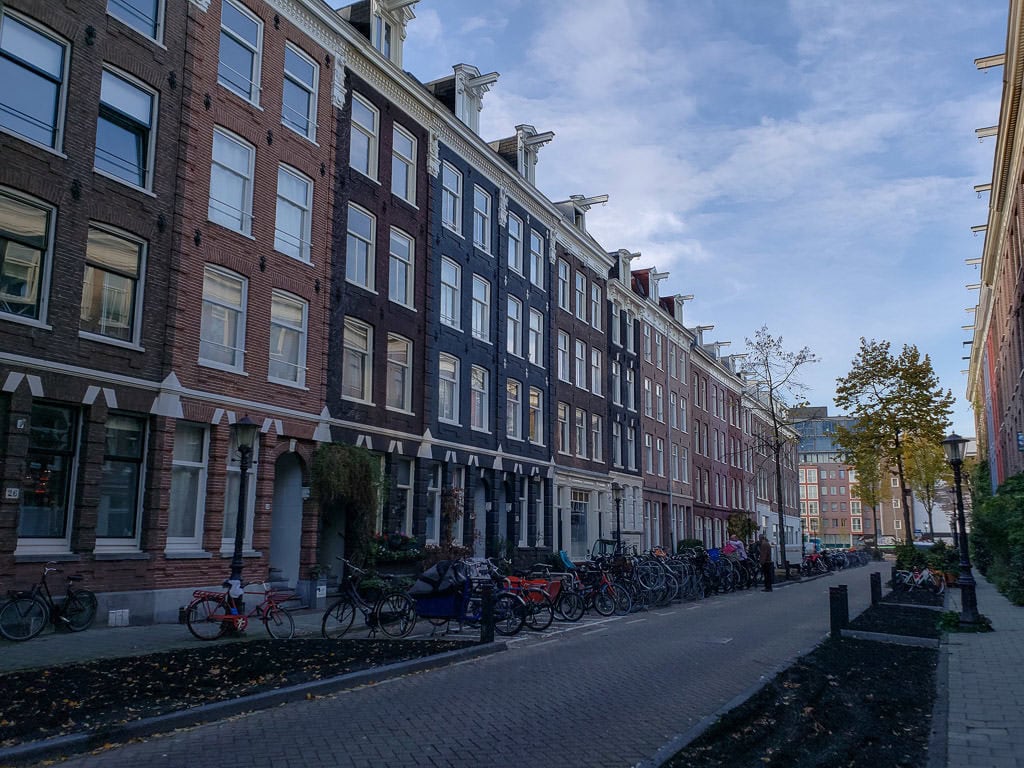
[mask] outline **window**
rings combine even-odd
[[[221,6],[221,27],[218,72],[218,82],[222,85],[245,99],[254,103],[259,103],[259,88],[261,57],[262,23],[256,16],[242,6],[230,0],[224,0]]]
[[[240,455],[236,438],[232,431],[229,440],[228,452],[227,479],[224,497],[224,511],[221,550],[224,554],[232,551],[234,545],[240,488]],[[259,445],[258,438],[253,447],[251,464],[247,474],[247,497],[244,502],[245,526],[244,547],[251,549],[256,494],[257,464]]]
[[[386,58],[390,60],[392,53],[392,28],[391,24],[384,20],[378,12],[373,18],[373,25],[371,31],[372,45],[377,50]]]
[[[544,366],[543,355],[544,351],[543,330],[544,319],[542,313],[535,309],[530,309],[529,327],[528,358],[529,362],[539,366]]]
[[[544,445],[543,393],[540,389],[531,387],[529,390],[529,442],[539,445]]]
[[[459,360],[453,356],[442,353],[439,357],[438,416],[439,420],[457,424],[459,420]]]
[[[656,451],[657,473],[660,476],[665,476],[664,455],[664,440],[661,438],[657,438],[656,443]]]
[[[686,433],[688,427],[687,412],[687,399],[683,396],[679,401],[679,428]]]
[[[140,485],[144,452],[145,419],[117,414],[109,414],[106,419],[104,459],[99,491],[100,499],[98,508],[96,533],[97,539],[136,539],[141,510],[140,497]]]
[[[571,450],[570,441],[569,408],[568,404],[559,401],[557,408],[558,430],[558,448],[559,452],[568,454]]]
[[[416,188],[416,155],[417,143],[415,138],[395,123],[393,127],[392,154],[392,170],[391,187],[392,193],[411,204],[415,205]]]
[[[530,238],[530,279],[533,284],[544,290],[545,282],[544,276],[545,272],[544,243],[540,235],[535,231],[531,229]]]
[[[677,366],[677,346],[671,342],[667,342],[668,346],[668,369],[670,377],[679,378]]]
[[[489,373],[485,368],[473,365],[471,369],[471,429],[485,431],[489,431]]]
[[[204,276],[199,358],[201,362],[236,371],[243,371],[246,317],[247,281],[237,274],[212,266],[206,266]]]
[[[290,43],[286,43],[285,48],[283,89],[282,100],[282,123],[289,128],[312,141],[316,141],[316,125],[318,78],[318,66],[311,58]]]
[[[305,385],[308,310],[306,301],[282,291],[274,290],[272,294],[270,336],[270,349],[269,378],[276,381],[292,384],[300,387]]]
[[[621,364],[617,361],[611,361],[611,395],[613,402],[617,405],[622,405],[621,388]]]
[[[652,339],[651,334],[652,328],[648,325],[644,325],[642,330],[643,336],[643,357],[645,361],[650,362],[652,361]]]
[[[401,336],[389,333],[387,337],[386,407],[406,412],[412,412],[411,390],[412,386],[412,342]]]
[[[576,386],[583,389],[587,388],[588,375],[586,353],[586,344],[580,340],[576,340],[575,345],[575,382]]]
[[[348,211],[348,225],[346,259],[346,280],[370,291],[374,290],[375,242],[375,218],[366,211],[350,203]]]
[[[208,451],[208,428],[203,425],[178,421],[175,428],[170,496],[167,529],[167,549],[198,549],[202,547],[202,540],[205,506]]]
[[[442,323],[456,329],[461,329],[461,268],[448,258],[442,257],[441,270],[441,308],[440,319]]]
[[[4,10],[0,15],[0,81],[6,85],[0,93],[0,128],[30,141],[55,149],[61,147],[64,97],[69,43]]]
[[[664,369],[663,337],[660,332],[654,331],[654,338],[655,365],[660,370]]]
[[[28,450],[24,461],[18,534],[22,538],[66,539],[69,533],[72,504],[71,491],[77,441],[76,410],[36,401],[31,407]]]
[[[490,282],[477,275],[473,275],[472,311],[472,337],[485,341],[489,341],[490,317]]]
[[[662,423],[665,423],[664,404],[664,394],[663,387],[660,383],[655,386],[655,416],[658,421]]]
[[[635,427],[627,427],[626,434],[626,449],[625,449],[627,465],[628,469],[633,470],[637,469],[636,460],[636,434]]]
[[[575,305],[575,313],[577,318],[585,321],[587,312],[586,301],[586,278],[584,274],[577,271],[575,274],[575,287],[574,291]]]
[[[255,148],[241,139],[216,127],[214,131],[208,216],[211,221],[246,235],[251,234],[252,185]]]
[[[389,266],[389,300],[411,308],[414,304],[413,289],[415,278],[414,252],[415,248],[413,239],[399,229],[392,227],[390,231]]]
[[[94,161],[95,168],[99,171],[138,187],[149,188],[151,184],[153,147],[152,142],[156,132],[155,127],[157,97],[155,93],[126,78],[105,69],[102,75]]]
[[[522,386],[520,382],[510,379],[506,383],[507,398],[506,419],[506,433],[508,438],[522,440]]]
[[[443,225],[457,234],[461,234],[462,228],[461,223],[462,175],[447,163],[442,163],[441,177],[442,185],[442,201],[441,212]]]
[[[372,179],[377,179],[377,172],[379,116],[377,110],[367,101],[353,91],[350,137],[350,166],[364,175]]]
[[[509,214],[507,227],[508,237],[508,251],[507,258],[509,268],[521,275],[523,274],[523,226],[522,221],[512,214]]]
[[[557,266],[557,290],[558,306],[562,309],[570,312],[569,301],[569,265],[559,258]]]
[[[602,417],[596,414],[591,415],[592,454],[591,458],[595,461],[603,461],[603,421]]]
[[[615,467],[622,467],[622,461],[621,424],[618,422],[612,422],[612,462]]]
[[[313,181],[294,169],[279,165],[275,226],[275,250],[305,262],[310,262],[311,215]]]
[[[621,318],[621,310],[617,301],[611,301],[611,326],[610,330],[612,343],[621,347],[621,330],[620,326]]]
[[[490,253],[491,234],[490,230],[491,212],[491,196],[479,187],[474,186],[473,236],[474,244],[483,251]]]
[[[602,326],[602,293],[601,288],[597,283],[592,283],[591,288],[591,325],[596,329],[600,330]]]
[[[510,296],[507,303],[507,351],[517,356],[522,356],[522,303],[517,299]]]
[[[676,392],[669,392],[669,408],[670,426],[673,428],[678,428],[678,398]]]
[[[629,410],[636,411],[636,399],[635,376],[634,370],[630,368],[626,368],[626,405]]]
[[[635,349],[635,332],[634,325],[635,319],[632,312],[626,311],[625,328],[625,341],[626,347],[629,352],[633,352]]]
[[[370,403],[372,390],[371,378],[373,365],[372,358],[372,327],[351,317],[346,317],[344,323],[342,383],[342,398]]]
[[[599,349],[591,347],[591,391],[596,395],[601,395],[603,390],[602,386],[603,372],[603,358],[602,353]]]
[[[674,481],[680,481],[679,455],[679,446],[673,443],[671,447],[671,479]]]
[[[649,378],[645,377],[643,381],[644,393],[644,415],[648,417],[653,417],[653,406],[652,383]]]
[[[649,434],[645,434],[644,438],[645,458],[645,471],[651,474],[654,474],[654,465],[653,442],[652,436]]]
[[[570,381],[569,334],[564,331],[558,331],[557,344],[557,371],[559,379],[566,382]]]
[[[127,342],[137,342],[137,325],[136,318],[140,299],[139,278],[143,273],[145,247],[142,242],[122,236],[104,228],[90,226],[88,235],[80,321],[80,328],[83,332]]]
[[[576,453],[577,456],[586,458],[587,454],[587,413],[582,409],[576,407],[575,412]]]

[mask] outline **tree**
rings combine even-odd
[[[881,481],[888,473],[879,461],[879,452],[876,448],[866,444],[858,445],[859,453],[845,453],[843,460],[854,468],[856,475],[856,481],[850,495],[855,496],[871,510],[874,534],[874,552],[876,558],[880,558],[879,549],[879,529],[877,511],[878,505],[888,497],[886,484]]]
[[[934,531],[933,510],[943,494],[942,490],[952,482],[952,475],[941,445],[927,441],[915,434],[905,442],[907,480],[914,495],[923,505],[927,514],[930,539]]]
[[[754,334],[754,339],[746,338],[746,354],[741,371],[756,388],[756,397],[765,407],[771,431],[768,448],[774,459],[779,539],[778,543],[783,566],[789,574],[789,563],[785,544],[783,468],[783,453],[788,443],[796,441],[788,414],[799,404],[806,387],[799,379],[799,372],[805,365],[819,361],[807,346],[796,352],[786,350],[781,336],[772,336],[764,325]]]
[[[837,426],[836,441],[851,456],[876,447],[880,458],[896,468],[901,495],[904,521],[908,541],[912,531],[910,494],[905,471],[905,441],[911,434],[931,443],[940,444],[948,423],[954,400],[951,390],[942,390],[928,356],[922,357],[915,345],[904,345],[898,357],[891,354],[889,341],[868,341],[861,337],[859,350],[848,375],[837,379],[835,404],[856,420],[854,429]]]

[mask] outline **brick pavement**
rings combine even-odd
[[[513,639],[508,651],[422,674],[412,674],[368,686],[188,729],[69,760],[68,766],[222,766],[228,763],[250,766],[529,766],[632,766],[651,759],[660,748],[759,685],[818,643],[828,631],[828,585],[848,583],[853,616],[869,604],[869,567],[779,589],[770,595],[759,592],[741,593],[662,610],[568,628],[559,635]]]
[[[987,768],[1024,768],[1024,607],[1014,606],[981,575],[976,573],[978,611],[991,620],[995,631],[990,633],[955,633],[948,635],[940,650],[945,656],[948,679],[946,688],[948,708],[946,736],[946,767],[951,768],[977,766]],[[959,591],[949,590],[948,608],[960,611]]]

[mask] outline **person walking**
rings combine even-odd
[[[774,563],[771,545],[764,534],[761,533],[758,544],[758,549],[759,561],[762,571],[764,587],[762,591],[769,592],[773,591]]]

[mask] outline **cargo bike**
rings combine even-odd
[[[506,589],[504,579],[489,561],[452,560],[439,562],[422,573],[408,593],[415,603],[417,616],[427,620],[434,628],[432,634],[460,631],[463,626],[479,627],[483,620],[485,594],[490,591],[493,596],[495,633],[505,636],[515,635],[522,629],[532,611],[522,597]],[[453,621],[459,626],[454,630],[451,626]]]

